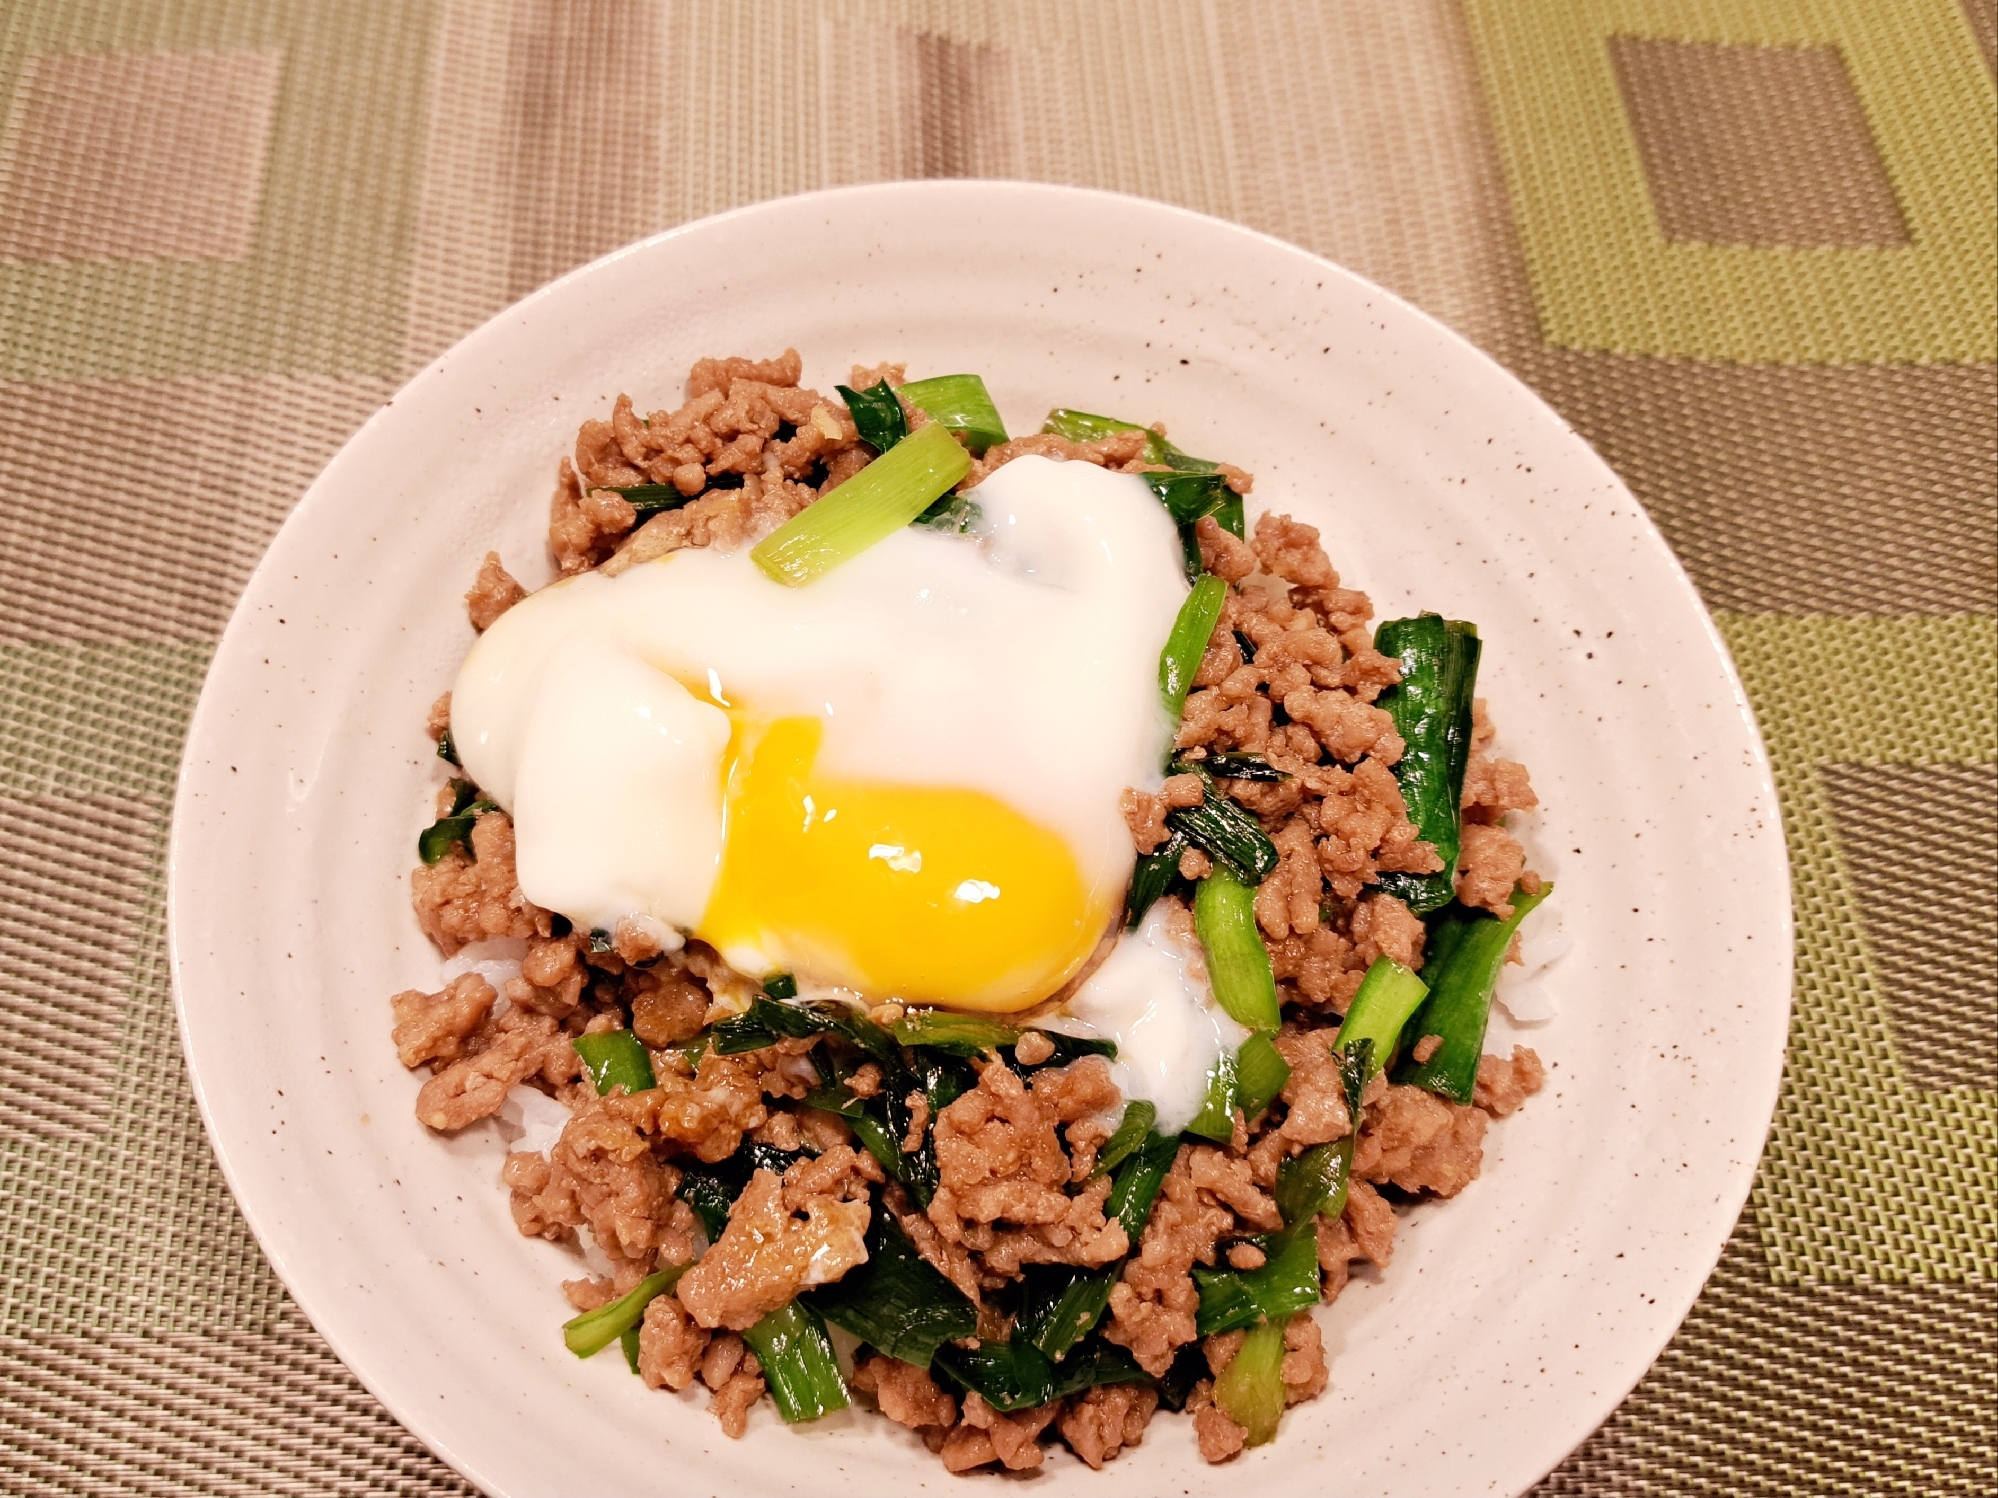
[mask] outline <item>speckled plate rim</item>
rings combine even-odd
[[[251,579],[218,648],[188,733],[167,860],[170,964],[182,1042],[210,1142],[252,1230],[299,1306],[368,1388],[443,1459],[491,1493],[942,1490],[951,1481],[905,1432],[848,1418],[788,1434],[767,1413],[733,1446],[698,1409],[645,1391],[608,1357],[578,1365],[555,1340],[561,1249],[510,1235],[493,1134],[434,1142],[407,1115],[414,1087],[388,1045],[385,994],[435,976],[402,897],[408,843],[434,770],[415,741],[420,714],[469,638],[455,595],[491,536],[527,575],[555,456],[617,387],[667,400],[691,356],[796,341],[821,389],[856,358],[980,366],[1013,421],[1059,402],[1168,418],[1185,446],[1239,458],[1258,472],[1257,495],[1324,526],[1334,562],[1390,616],[1419,602],[1481,620],[1503,745],[1530,763],[1548,806],[1529,831],[1580,943],[1549,981],[1565,1007],[1532,1041],[1557,1065],[1550,1093],[1493,1131],[1485,1178],[1451,1203],[1406,1215],[1395,1264],[1322,1311],[1334,1382],[1324,1399],[1290,1412],[1278,1441],[1221,1470],[1196,1463],[1184,1422],[1155,1422],[1145,1444],[1097,1474],[1054,1456],[1039,1485],[1102,1495],[1257,1485],[1292,1492],[1524,1492],[1607,1416],[1664,1345],[1710,1273],[1748,1191],[1776,1096],[1788,1018],[1791,952],[1788,868],[1768,762],[1726,649],[1670,550],[1619,480],[1537,396],[1457,334],[1358,276],[1265,235],[1144,199],[1025,183],[923,182],[843,189],[754,205],[657,235],[563,277],[495,317],[418,375],[351,440],[301,500]],[[1702,980],[1716,951],[1731,963],[1724,993]]]

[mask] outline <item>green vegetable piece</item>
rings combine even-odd
[[[1165,842],[1151,853],[1139,855],[1136,861],[1126,904],[1126,929],[1136,930],[1151,907],[1166,891],[1177,874],[1179,861],[1188,846],[1183,834],[1171,832]]]
[[[971,458],[941,424],[919,430],[773,532],[750,551],[751,559],[767,576],[788,586],[803,586],[864,551],[912,521],[970,472]]]
[[[1058,1367],[1031,1344],[1014,1337],[1011,1341],[985,1340],[976,1350],[952,1346],[938,1349],[932,1366],[961,1387],[977,1392],[998,1411],[1008,1413],[1035,1407],[1097,1385],[1146,1381],[1146,1376],[1124,1348],[1094,1340],[1082,1346]]]
[[[848,1406],[849,1396],[822,1318],[807,1306],[796,1300],[781,1309],[768,1314],[741,1335],[757,1357],[774,1403],[787,1423],[807,1422]]]
[[[1218,862],[1210,874],[1198,883],[1194,904],[1195,927],[1206,956],[1212,990],[1223,1009],[1236,1021],[1254,1030],[1275,1031],[1281,1020],[1270,957],[1257,928],[1254,912],[1254,891]]]
[[[682,494],[675,485],[649,483],[621,488],[615,490],[630,503],[642,521],[656,514],[681,508],[694,496]]]
[[[1360,1041],[1372,1042],[1370,1077],[1391,1062],[1407,1021],[1423,1003],[1430,989],[1414,972],[1385,956],[1375,959],[1354,997],[1333,1043],[1336,1049],[1351,1049]]]
[[[787,1002],[796,998],[798,989],[795,977],[790,974],[777,974],[764,981],[762,988],[765,995],[773,1001]]]
[[[1273,1320],[1250,1331],[1229,1367],[1215,1380],[1214,1397],[1217,1406],[1247,1432],[1245,1444],[1255,1447],[1273,1440],[1285,1405],[1285,1390],[1280,1371],[1285,1352],[1285,1323]]]
[[[726,1227],[733,1204],[757,1169],[768,1169],[781,1176],[790,1166],[809,1157],[802,1151],[785,1151],[763,1143],[746,1143],[727,1159],[712,1163],[693,1162],[685,1165],[676,1195],[690,1205],[700,1219],[711,1243],[719,1239]]]
[[[1258,1031],[1247,1039],[1237,1051],[1237,1071],[1238,1102],[1246,1118],[1252,1122],[1266,1110],[1288,1081],[1291,1070],[1266,1032]]]
[[[1021,1032],[1017,1026],[981,1016],[936,1009],[911,1009],[891,1027],[893,1035],[901,1045],[927,1047],[960,1057],[969,1058],[1015,1044]]]
[[[1230,1142],[1233,1134],[1233,1114],[1237,1097],[1235,1058],[1225,1052],[1208,1074],[1206,1095],[1200,1112],[1186,1126],[1183,1132],[1223,1143]]]
[[[1218,794],[1210,782],[1205,801],[1199,806],[1177,808],[1167,813],[1166,824],[1218,861],[1218,865],[1230,868],[1247,884],[1258,885],[1277,869],[1281,856],[1255,816],[1237,803]]]
[[[1123,420],[1065,408],[1057,408],[1049,413],[1041,431],[1081,442],[1096,440],[1125,431],[1145,430],[1147,434],[1145,456],[1147,462],[1164,464],[1179,472],[1194,473],[1212,473],[1218,471],[1220,465],[1210,460],[1195,457],[1184,452],[1158,432]]]
[[[1290,779],[1289,774],[1268,764],[1261,756],[1249,753],[1213,753],[1199,763],[1211,776],[1265,783],[1275,783]]]
[[[899,394],[948,431],[964,434],[965,446],[975,455],[981,455],[991,446],[1007,441],[1006,429],[981,378],[970,374],[937,376],[904,384]]]
[[[1170,473],[1148,472],[1140,475],[1177,525],[1190,526],[1203,517],[1216,515],[1227,507],[1228,497],[1234,493],[1218,473]]]
[[[982,517],[982,508],[966,494],[947,493],[920,514],[913,523],[931,529],[953,534],[962,534],[971,530]]]
[[[1286,1225],[1294,1230],[1322,1215],[1335,1218],[1344,1212],[1357,1131],[1353,1130],[1339,1140],[1320,1144],[1280,1163],[1274,1197]],[[1366,1040],[1336,1054],[1350,1117],[1357,1119],[1372,1060],[1372,1042]]]
[[[635,1325],[625,1329],[620,1335],[619,1339],[629,1370],[635,1375],[639,1373],[639,1365],[641,1346],[641,1331],[639,1326]]]
[[[1161,694],[1169,718],[1177,724],[1187,695],[1224,606],[1228,584],[1218,576],[1203,576],[1193,587],[1182,604],[1160,657],[1159,674]]]
[[[1194,1268],[1193,1275],[1201,1296],[1195,1324],[1202,1337],[1267,1321],[1278,1322],[1317,1303],[1321,1289],[1315,1229],[1308,1221],[1261,1241],[1268,1258],[1263,1266],[1253,1270]]]
[[[649,1301],[672,1289],[688,1266],[682,1265],[657,1272],[647,1277],[623,1297],[593,1311],[583,1313],[563,1325],[564,1344],[578,1357],[589,1357],[620,1338],[626,1330],[639,1326]]]
[[[899,1048],[887,1031],[852,1006],[836,1002],[805,1005],[758,996],[744,1013],[720,1022],[711,1031],[711,1046],[717,1054],[737,1054],[766,1047],[779,1038],[802,1038],[835,1032],[889,1065],[900,1067]],[[770,981],[781,990],[786,983],[795,983],[786,974]]]
[[[590,1074],[598,1096],[607,1095],[613,1087],[622,1087],[628,1094],[645,1091],[657,1086],[649,1055],[640,1041],[630,1030],[621,1029],[574,1036],[572,1043]]]
[[[1239,540],[1246,539],[1245,505],[1242,496],[1230,486],[1221,491],[1219,504],[1214,512],[1214,517],[1219,525]]]
[[[1483,911],[1471,912],[1460,906],[1445,911],[1432,924],[1425,972],[1429,979],[1428,999],[1415,1015],[1408,1031],[1418,1038],[1439,1035],[1443,1043],[1426,1063],[1406,1062],[1396,1073],[1396,1081],[1420,1086],[1458,1103],[1471,1102],[1494,990],[1508,948],[1523,919],[1552,892],[1552,884],[1545,884],[1532,895],[1516,888],[1512,895],[1513,915],[1503,920]]]
[[[1414,913],[1427,914],[1451,902],[1461,843],[1460,811],[1463,783],[1471,749],[1473,705],[1481,645],[1473,625],[1425,612],[1416,618],[1386,621],[1376,629],[1375,648],[1400,662],[1400,682],[1383,690],[1376,704],[1389,713],[1407,747],[1394,769],[1412,822],[1445,862],[1443,870],[1429,874],[1383,873],[1380,888],[1404,901]]]
[[[906,416],[895,390],[884,380],[861,392],[841,384],[835,387],[853,416],[860,438],[881,453],[886,453],[908,435]]]
[[[1151,1133],[1156,1119],[1156,1105],[1139,1099],[1128,1104],[1117,1128],[1099,1149],[1091,1178],[1109,1173],[1140,1147]]]
[[[977,1309],[950,1281],[917,1254],[893,1219],[877,1207],[867,1236],[868,1260],[834,1283],[806,1293],[801,1299],[827,1320],[889,1356],[928,1369],[936,1350],[948,1342],[976,1335]]]
[[[447,727],[437,742],[437,756],[455,767],[461,767],[451,730]]]
[[[482,795],[471,781],[454,777],[450,782],[453,798],[450,811],[419,834],[418,847],[420,859],[427,865],[433,865],[445,857],[454,846],[462,847],[468,856],[473,856],[470,836],[478,815],[498,809],[496,803]]]

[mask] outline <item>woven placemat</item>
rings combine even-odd
[[[653,229],[777,193],[894,176],[1021,176],[1136,192],[1249,223],[1353,266],[1449,320],[1531,382],[1619,469],[1665,531],[1722,623],[1767,734],[1781,784],[1799,910],[1795,1027],[1779,1111],[1749,1210],[1687,1324],[1622,1409],[1545,1483],[1547,1493],[1975,1493],[1998,1488],[1997,887],[1998,421],[1992,0],[141,0],[15,0],[0,9],[0,1028],[0,1492],[461,1493],[464,1485],[368,1398],[287,1300],[238,1218],[203,1138],[175,1042],[163,967],[161,851],[180,739],[213,642],[262,547],[316,470],[405,377],[481,319],[558,272]]]

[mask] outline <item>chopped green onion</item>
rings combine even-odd
[[[1321,1215],[1337,1218],[1344,1210],[1360,1118],[1361,1102],[1372,1058],[1371,1041],[1362,1041],[1351,1050],[1339,1051],[1337,1057],[1352,1126],[1343,1138],[1318,1145],[1280,1163],[1274,1198],[1288,1228],[1296,1228]]]
[[[1484,911],[1472,912],[1460,906],[1444,911],[1432,924],[1425,970],[1430,980],[1428,1000],[1416,1014],[1409,1030],[1417,1039],[1436,1034],[1444,1042],[1426,1063],[1407,1062],[1396,1074],[1397,1081],[1419,1086],[1462,1104],[1472,1101],[1496,981],[1519,923],[1552,892],[1553,885],[1544,883],[1539,891],[1530,895],[1516,888],[1511,895],[1513,914],[1503,921]]]
[[[1126,929],[1135,931],[1150,908],[1165,892],[1177,874],[1179,862],[1188,845],[1182,833],[1172,832],[1164,843],[1151,853],[1139,855],[1136,861],[1126,903]]]
[[[1237,1052],[1238,1102],[1248,1120],[1254,1122],[1282,1090],[1289,1078],[1291,1070],[1267,1033],[1258,1030],[1244,1042]]]
[[[640,1370],[641,1334],[639,1326],[634,1325],[625,1329],[618,1337],[630,1371],[636,1376]]]
[[[1263,758],[1256,754],[1231,752],[1210,755],[1197,763],[1215,777],[1265,783],[1277,783],[1290,778],[1289,773],[1273,767]]]
[[[796,998],[798,990],[795,976],[788,974],[777,974],[764,981],[762,988],[764,994],[773,1001],[785,1002]]]
[[[613,933],[603,928],[593,928],[588,934],[588,950],[591,954],[598,955],[613,952],[615,943]]]
[[[894,1038],[904,1046],[925,1046],[953,1055],[968,1058],[1015,1044],[1021,1032],[1018,1027],[982,1016],[933,1009],[908,1011],[891,1027]]]
[[[497,804],[481,794],[470,780],[454,778],[449,782],[454,795],[450,811],[419,834],[418,849],[420,858],[427,865],[435,865],[455,846],[462,847],[469,857],[472,853],[470,835],[479,815],[498,809]]]
[[[864,551],[913,520],[970,472],[971,458],[942,425],[933,425],[913,434],[753,547],[750,557],[767,576],[788,586],[803,586]]]
[[[1124,1348],[1093,1340],[1058,1367],[1031,1344],[1016,1338],[1009,1341],[983,1340],[977,1348],[941,1347],[934,1356],[933,1365],[959,1387],[979,1393],[995,1410],[1005,1413],[1034,1408],[1088,1388],[1106,1384],[1145,1382],[1147,1377]]]
[[[616,489],[631,504],[641,520],[655,514],[677,509],[685,505],[692,496],[683,495],[675,485],[649,483]]]
[[[1214,512],[1214,517],[1221,528],[1240,540],[1246,539],[1246,525],[1245,506],[1242,496],[1231,487],[1225,487],[1220,496],[1220,501]]]
[[[780,1038],[800,1039],[829,1032],[838,1034],[885,1063],[899,1067],[899,1049],[892,1035],[854,1007],[834,1001],[809,1005],[778,1001],[759,995],[744,1013],[720,1022],[711,1029],[711,1044],[716,1054],[729,1055],[765,1048]],[[770,981],[781,991],[785,983],[794,982],[786,975]]]
[[[1246,1444],[1254,1447],[1273,1440],[1286,1402],[1281,1370],[1285,1349],[1285,1321],[1272,1320],[1249,1332],[1232,1362],[1215,1381],[1214,1404],[1247,1433]]]
[[[1065,408],[1058,408],[1049,412],[1041,431],[1081,442],[1097,440],[1120,432],[1146,430],[1146,461],[1166,465],[1180,472],[1210,473],[1218,470],[1219,464],[1186,454],[1157,432],[1123,420]]]
[[[1206,1094],[1200,1112],[1186,1126],[1184,1132],[1223,1143],[1231,1142],[1233,1135],[1233,1117],[1237,1094],[1234,1056],[1224,1052],[1209,1071]]]
[[[867,1237],[868,1259],[834,1283],[806,1293],[802,1299],[827,1320],[887,1355],[927,1369],[937,1349],[948,1342],[976,1335],[977,1309],[961,1291],[917,1253],[892,1218],[877,1206]]]
[[[768,1144],[749,1142],[722,1161],[712,1163],[690,1162],[683,1167],[681,1183],[675,1194],[692,1208],[701,1221],[711,1243],[718,1240],[725,1229],[734,1203],[758,1169],[767,1169],[780,1176],[793,1165],[809,1157],[802,1151],[785,1151]]]
[[[455,747],[455,743],[451,730],[447,727],[437,742],[437,756],[455,767],[461,767]]]
[[[1218,473],[1199,474],[1146,472],[1140,475],[1177,525],[1191,526],[1201,518],[1225,511],[1233,492]]]
[[[1322,1290],[1314,1227],[1307,1221],[1259,1242],[1268,1256],[1263,1266],[1250,1270],[1193,1268],[1192,1273],[1201,1293],[1196,1325],[1202,1337],[1266,1321],[1277,1322],[1318,1302]]]
[[[571,1042],[592,1078],[598,1096],[607,1095],[613,1087],[622,1086],[626,1092],[634,1094],[657,1086],[649,1056],[639,1040],[628,1028],[576,1035]]]
[[[1354,997],[1333,1043],[1336,1049],[1350,1049],[1363,1040],[1373,1044],[1369,1078],[1390,1063],[1406,1023],[1429,994],[1428,986],[1412,971],[1384,955],[1373,962]]]
[[[1139,1100],[1128,1104],[1117,1128],[1099,1149],[1091,1178],[1109,1173],[1140,1147],[1150,1134],[1156,1119],[1156,1106],[1150,1102]]]
[[[741,1334],[761,1365],[763,1377],[782,1418],[788,1423],[807,1422],[848,1406],[849,1398],[825,1325],[817,1313],[796,1300],[781,1309],[768,1314]]]
[[[964,433],[966,447],[974,454],[982,455],[989,447],[1007,441],[1007,434],[1002,421],[980,376],[960,374],[934,377],[902,385],[899,395],[932,417],[934,421],[948,431]]]
[[[844,385],[836,386],[855,422],[860,438],[881,453],[887,452],[908,435],[906,415],[894,389],[884,380],[865,390],[857,391]]]
[[[1253,663],[1257,656],[1257,647],[1247,634],[1238,629],[1233,631],[1234,636],[1245,663]]]
[[[946,493],[911,523],[950,534],[963,534],[973,529],[982,517],[982,510],[975,500],[964,494]]]
[[[563,1325],[564,1344],[578,1357],[589,1357],[620,1338],[627,1329],[637,1327],[642,1321],[646,1307],[652,1299],[671,1290],[689,1266],[680,1264],[650,1275],[624,1296],[597,1309],[578,1316]]]
[[[1210,982],[1217,1001],[1234,1020],[1254,1030],[1275,1031],[1281,1020],[1270,957],[1256,926],[1253,889],[1241,882],[1225,864],[1218,864],[1196,889],[1194,904],[1195,927],[1206,956]]]
[[[1281,856],[1255,816],[1238,803],[1218,793],[1210,781],[1204,802],[1197,806],[1176,808],[1166,813],[1167,826],[1184,834],[1189,842],[1206,852],[1221,865],[1232,869],[1249,885],[1258,884],[1275,872]]]
[[[1159,668],[1160,691],[1170,720],[1176,724],[1226,600],[1227,582],[1209,574],[1196,583],[1182,604],[1161,654]]]
[[[1426,914],[1451,903],[1461,840],[1461,797],[1472,742],[1474,697],[1481,647],[1474,625],[1426,612],[1415,618],[1386,621],[1376,629],[1375,649],[1399,662],[1400,680],[1382,691],[1376,704],[1390,715],[1406,746],[1394,769],[1411,821],[1444,861],[1442,870],[1427,874],[1388,872],[1378,876],[1381,889],[1403,900],[1416,914]]]

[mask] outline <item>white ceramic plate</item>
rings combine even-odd
[[[1111,1495],[1192,1492],[1518,1494],[1605,1418],[1666,1342],[1710,1271],[1747,1192],[1773,1105],[1787,1025],[1791,946],[1787,866],[1768,766],[1724,646],[1658,533],[1613,473],[1529,390],[1450,331],[1353,274],[1242,228],[1141,200],[1036,185],[927,182],[835,191],[759,205],[660,235],[580,270],[504,312],[422,373],[347,445],[296,508],[251,581],[215,656],[182,765],[170,855],[172,969],[186,1055],[212,1142],[249,1223],[292,1296],[366,1385],[445,1460],[492,1493],[898,1493],[960,1489],[909,1434],[868,1416],[788,1432],[763,1405],[746,1440],[730,1443],[696,1401],[646,1391],[612,1352],[582,1364],[559,1341],[568,1251],[515,1233],[496,1174],[504,1147],[492,1122],[446,1141],[412,1117],[417,1080],[395,1063],[387,996],[438,979],[407,902],[413,842],[440,774],[421,724],[472,639],[459,597],[489,545],[531,584],[548,575],[543,527],[557,459],[618,392],[670,406],[697,355],[801,349],[808,383],[828,391],[853,361],[906,360],[916,372],[981,371],[1015,431],[1058,404],[1164,421],[1187,450],[1229,457],[1256,472],[1252,509],[1284,509],[1321,527],[1335,564],[1388,618],[1426,606],[1479,622],[1502,747],[1529,764],[1545,806],[1532,833],[1576,948],[1549,978],[1561,1013],[1530,1037],[1554,1069],[1548,1091],[1491,1133],[1483,1178],[1454,1201],[1407,1212],[1393,1265],[1320,1312],[1332,1363],[1330,1391],[1287,1416],[1278,1441],[1220,1470],[1197,1462],[1187,1421],[1166,1418],[1100,1475],[1054,1453],[1037,1490]]]

